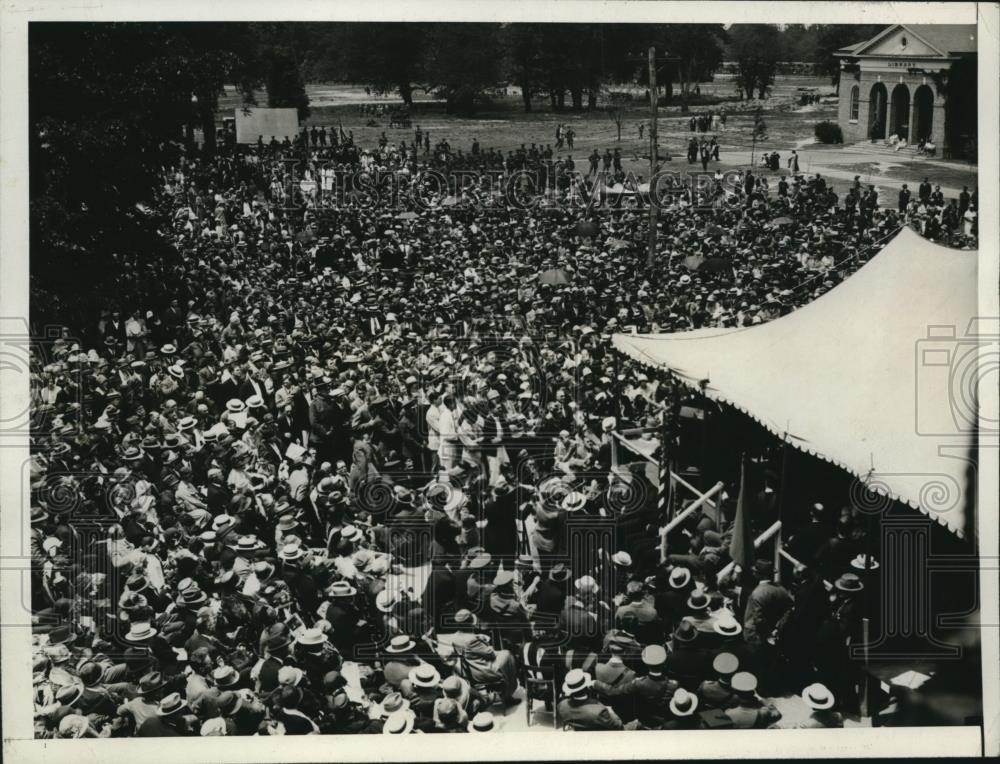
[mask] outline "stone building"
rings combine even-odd
[[[837,51],[840,60],[839,121],[846,142],[863,141],[887,141],[893,134],[913,144],[928,138],[938,147],[938,156],[974,151],[976,128],[976,62],[977,40],[975,25],[898,25],[888,26],[874,37]]]

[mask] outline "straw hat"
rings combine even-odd
[[[487,711],[483,711],[476,714],[469,723],[467,728],[469,732],[488,732],[493,730],[495,726],[495,722],[493,714]]]
[[[124,637],[126,641],[136,643],[148,641],[158,633],[156,629],[152,628],[149,622],[132,622],[129,631]]]
[[[213,679],[218,687],[228,687],[233,686],[240,681],[240,676],[236,669],[232,666],[224,665],[215,669],[212,674]]]
[[[427,664],[421,664],[409,670],[408,679],[415,687],[431,688],[436,687],[440,684],[441,680],[439,672],[433,665]]]
[[[845,573],[836,580],[835,586],[838,590],[847,593],[856,593],[863,590],[864,586],[858,576],[852,573]]]
[[[713,670],[722,677],[727,677],[735,674],[739,667],[739,661],[737,657],[731,653],[726,652],[717,654],[713,661]]]
[[[742,633],[742,625],[730,614],[726,613],[716,620],[713,624],[713,630],[718,634],[725,637],[737,636]]]
[[[390,640],[390,644],[386,648],[386,652],[391,654],[404,653],[416,647],[416,643],[409,635],[397,635]]]
[[[866,563],[870,566],[869,570],[877,570],[879,567],[879,563],[873,557],[869,558],[866,554],[861,553],[850,562],[851,567],[862,572],[866,570]]]
[[[808,705],[815,710],[824,710],[834,707],[835,699],[830,690],[824,685],[820,683],[813,683],[803,689],[801,696],[806,703]]]
[[[747,694],[755,692],[758,684],[756,676],[750,672],[740,671],[733,675],[730,685],[734,691]]]
[[[687,601],[687,607],[695,611],[699,611],[707,609],[709,604],[709,599],[704,590],[696,587],[691,593]]]
[[[675,717],[684,717],[693,715],[698,706],[698,697],[682,688],[678,688],[675,692],[669,704],[670,710]]]
[[[669,584],[672,589],[682,589],[687,586],[691,579],[691,571],[685,567],[676,567],[671,570],[669,577]]]
[[[175,692],[169,694],[162,699],[158,705],[157,712],[158,716],[170,716],[179,713],[188,708],[187,702],[183,699],[179,693]]]
[[[410,702],[406,699],[398,692],[393,692],[386,695],[377,707],[378,712],[381,717],[385,718],[393,714],[410,709]]]
[[[594,681],[589,673],[577,668],[569,671],[566,676],[562,686],[562,691],[564,695],[573,696],[580,694],[586,691],[593,685]]]
[[[397,712],[389,715],[385,720],[383,724],[383,734],[410,734],[414,728],[415,716],[412,711],[407,710]]]

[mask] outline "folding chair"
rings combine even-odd
[[[546,648],[537,646],[532,641],[524,644],[522,652],[523,663],[522,668],[522,684],[525,689],[525,707],[527,724],[530,728],[532,723],[531,714],[534,700],[551,701],[554,718],[554,728],[559,729],[558,710],[558,686],[555,665],[543,663],[546,653]]]

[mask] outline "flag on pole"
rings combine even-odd
[[[730,554],[733,561],[741,567],[743,571],[751,570],[754,559],[754,548],[753,537],[747,505],[748,501],[746,481],[746,461],[744,453],[741,457],[741,471],[739,491],[733,526],[730,549]]]

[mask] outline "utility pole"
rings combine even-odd
[[[658,204],[655,195],[655,175],[657,171],[658,154],[657,131],[657,109],[658,103],[656,79],[655,47],[650,47],[648,53],[650,108],[650,123],[649,127],[650,147],[649,193],[650,197],[647,267],[652,268],[655,262],[657,239]]]

